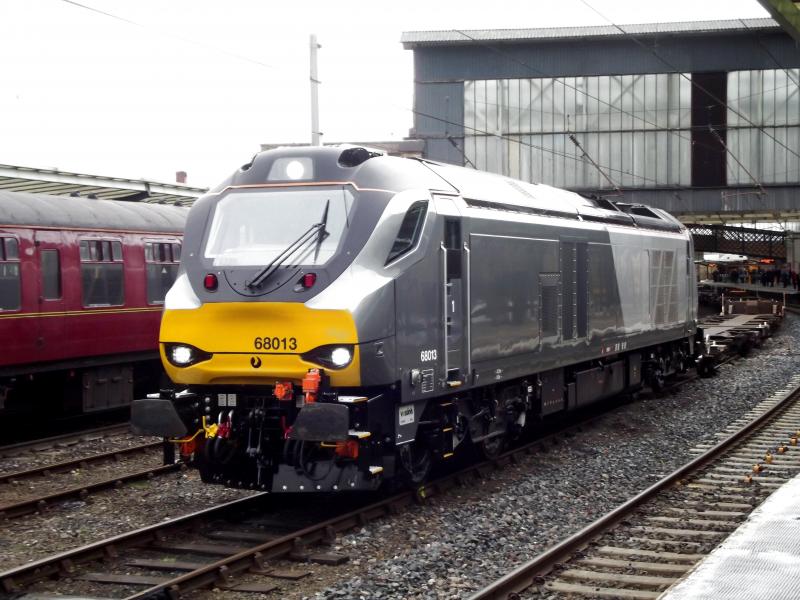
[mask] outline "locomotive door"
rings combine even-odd
[[[442,265],[441,299],[444,360],[444,370],[447,386],[455,387],[467,381],[469,373],[469,332],[468,263],[468,248],[464,242],[461,217],[453,200],[449,198],[436,197],[437,212],[442,216],[442,240],[440,246]]]
[[[52,231],[35,231],[35,254],[33,258],[37,274],[37,298],[39,315],[36,319],[36,348],[42,360],[56,358],[63,352],[68,341],[64,337],[65,331],[63,314],[66,310],[61,277],[64,242],[60,232]]]

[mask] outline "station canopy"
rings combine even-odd
[[[785,31],[795,39],[795,41],[800,42],[800,2],[796,2],[791,0],[759,0],[759,3],[767,10],[774,20],[778,22]]]
[[[162,183],[140,179],[133,179],[66,172],[54,169],[35,168],[0,164],[0,190],[67,196],[76,196],[115,200],[136,201],[151,203],[188,205],[208,190],[177,183]]]

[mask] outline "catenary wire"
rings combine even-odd
[[[272,69],[279,69],[277,67],[212,46],[206,45],[196,41],[172,35],[168,33],[156,30],[160,34],[177,39],[184,42],[193,44],[231,56],[264,67]],[[100,9],[83,4],[74,0],[61,0],[62,2],[147,30],[151,28],[140,23]],[[553,155],[568,158],[584,163],[582,158],[566,153],[560,153],[556,151],[505,136],[501,136],[477,129],[470,128],[477,133],[501,138],[507,141],[531,147]],[[650,182],[659,185],[657,180],[637,175],[628,171],[601,166],[605,169],[625,174],[640,180]],[[452,125],[468,128],[463,124],[451,122],[432,115],[427,115],[413,109],[407,109],[414,113]],[[459,149],[466,159],[465,151]]]
[[[463,36],[469,40],[494,52],[514,62],[545,79],[549,79],[560,84],[565,87],[611,108],[620,113],[631,117],[653,127],[654,130],[665,131],[682,139],[692,144],[692,139],[681,135],[678,129],[665,129],[660,127],[655,123],[630,111],[624,110],[588,92],[566,82],[564,77],[554,77],[511,54],[500,49],[490,44],[471,36],[463,30],[455,29],[453,31],[458,34]]]
[[[210,50],[263,67],[276,70],[281,70],[280,68],[246,56],[235,53],[210,45],[155,29],[127,18],[72,0],[60,0],[64,3],[114,19],[127,24],[147,30],[155,31],[161,35]],[[511,137],[485,131],[422,113],[413,109],[408,109],[416,114],[469,129],[477,133],[498,138],[560,157],[568,158],[586,165],[585,158],[539,146]],[[632,112],[619,109],[610,103],[599,98],[574,86],[559,81],[562,85],[610,107],[616,111],[653,126],[658,131],[666,131],[691,142],[689,138],[682,137],[679,132],[673,129],[658,129],[656,124]],[[592,164],[603,176],[601,169],[629,176],[639,180],[653,183],[657,186],[661,185],[679,189],[686,189],[685,187],[672,184],[660,184],[658,180],[646,177],[624,169],[617,169],[606,165]],[[462,31],[456,30],[457,32],[474,41],[478,41]],[[463,149],[454,144],[470,163]],[[538,72],[537,70],[523,62],[522,64],[533,71]],[[563,135],[568,135],[569,132],[559,132]],[[539,72],[543,76],[547,76],[543,72]],[[551,78],[557,81],[561,78]],[[553,135],[559,135],[556,131]]]
[[[688,80],[693,87],[704,93],[720,106],[724,106],[728,110],[753,127],[758,129],[773,140],[776,143],[799,158],[800,156],[797,152],[781,142],[762,127],[752,121],[744,115],[719,98],[714,94],[688,76],[660,55],[657,51],[626,31],[621,27],[606,17],[585,0],[579,0],[587,7],[636,44],[648,51],[657,59],[682,77]]]
[[[224,49],[188,38],[182,37],[160,29],[151,27],[124,17],[72,0],[61,0],[61,2],[134,26],[145,30],[154,32],[162,36],[170,38],[216,52],[220,53],[224,55],[269,69],[288,72],[281,68],[258,60],[247,56],[228,51]]]
[[[765,129],[752,121],[747,117],[711,92],[692,78],[688,76],[667,60],[660,55],[657,51],[626,31],[594,7],[586,0],[580,0],[584,5],[606,21],[621,33],[639,46],[651,53],[654,57],[690,83],[694,88],[699,90],[719,105],[724,107],[754,128],[756,128],[768,137],[791,153],[800,158],[800,154],[779,140]],[[723,148],[751,178],[759,189],[759,199],[768,212],[774,212],[769,209],[764,198],[765,191],[760,182],[747,170],[722,141],[719,135],[712,129]]]
[[[438,121],[444,124],[456,126],[480,134],[539,150],[557,156],[570,159],[585,164],[584,158],[576,155],[547,148],[505,135],[486,131],[423,112],[413,108],[406,107],[402,107],[403,110],[407,110],[416,115]],[[668,187],[671,189],[677,187],[672,184],[661,184],[657,180],[636,174],[626,170],[614,168],[606,165],[598,165],[602,168],[614,172],[631,176],[641,180],[653,183],[657,186]],[[678,189],[688,189],[682,186]]]

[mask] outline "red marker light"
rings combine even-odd
[[[209,291],[216,291],[218,287],[218,280],[216,274],[210,273],[205,276],[204,281],[204,287]]]
[[[316,273],[306,273],[303,277],[302,284],[304,288],[308,289],[312,287],[315,283],[316,279]]]

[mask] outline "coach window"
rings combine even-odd
[[[180,244],[173,242],[145,242],[145,253],[147,280],[147,304],[163,304],[166,293],[174,282],[177,275],[178,265],[180,258]]]
[[[9,237],[0,237],[0,311],[10,311],[19,310],[21,306],[21,295],[19,250],[18,239]]]
[[[40,254],[40,267],[42,282],[42,298],[45,300],[55,300],[60,299],[62,295],[61,288],[61,279],[59,255],[59,251],[54,249],[43,249]]]
[[[118,306],[124,304],[124,286],[122,252],[121,242],[110,240],[81,240],[79,245],[81,262],[83,305],[88,307],[97,306]]]

